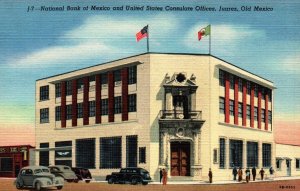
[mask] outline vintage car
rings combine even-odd
[[[150,181],[151,183],[151,178],[148,171],[142,168],[123,168],[119,171],[121,172],[114,172],[110,175],[107,175],[106,178],[106,182],[107,180],[109,184],[118,183],[130,183],[134,185],[140,183],[144,184],[142,185],[147,185]]]
[[[78,178],[77,177],[70,167],[65,165],[57,165],[53,166],[49,166],[50,172],[56,176],[57,177],[61,177],[68,182],[76,182],[76,183],[78,182]]]
[[[15,181],[16,188],[19,189],[28,188],[32,188],[38,191],[44,188],[56,187],[59,191],[63,188],[64,182],[63,178],[59,177],[56,177],[52,174],[50,172],[48,168],[43,166],[28,166],[21,169]]]
[[[76,167],[72,167],[72,170],[76,175],[79,181],[80,180],[85,181],[87,183],[88,183],[92,180],[92,176],[89,170],[85,168]]]

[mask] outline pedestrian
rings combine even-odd
[[[248,167],[245,172],[246,176],[246,182],[248,183],[250,179],[250,171]]]
[[[166,170],[164,169],[163,168],[162,173],[163,185],[166,185],[167,183],[167,177],[168,175]]]
[[[237,169],[234,165],[234,167],[232,171],[233,176],[233,180],[236,181],[236,177],[238,173]]]
[[[161,168],[160,168],[159,172],[160,178],[160,183],[161,183],[163,175],[163,172]]]
[[[255,165],[252,169],[253,182],[254,180],[255,182],[256,174],[256,170]]]
[[[275,172],[273,168],[272,169],[272,165],[269,170],[270,175],[270,179],[274,179],[274,172]]]
[[[263,180],[265,171],[263,169],[262,167],[259,173],[261,176],[261,180]]]
[[[242,167],[239,167],[238,174],[238,180],[239,182],[243,180],[242,179],[243,172],[241,168]]]
[[[212,173],[211,168],[209,168],[209,173],[208,174],[209,178],[209,182],[212,183],[213,174]]]

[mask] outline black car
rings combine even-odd
[[[92,180],[92,176],[89,170],[85,168],[76,167],[72,167],[72,170],[76,175],[79,181],[80,180],[85,181],[87,183],[88,183]]]
[[[150,181],[151,183],[151,178],[148,171],[142,168],[123,168],[119,171],[121,172],[114,172],[110,175],[107,175],[106,178],[106,182],[107,180],[109,184],[118,183],[130,183],[134,185],[141,183],[144,185],[147,185]]]

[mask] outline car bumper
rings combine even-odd
[[[47,188],[54,187],[62,186],[65,184],[59,183],[55,184],[48,185],[50,184],[44,185],[40,186],[43,188]]]

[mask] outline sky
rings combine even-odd
[[[24,1],[18,0],[14,1],[2,0],[0,4],[0,124],[0,135],[5,138],[0,140],[0,145],[7,144],[28,143],[34,144],[35,97],[35,81],[38,79],[105,62],[146,52],[146,39],[136,43],[135,34],[145,26],[149,25],[150,52],[199,53],[208,54],[208,37],[204,37],[199,43],[197,39],[197,32],[209,24],[211,25],[211,54],[258,75],[272,81],[277,88],[274,93],[274,118],[278,140],[287,140],[292,136],[300,136],[300,17],[300,4],[297,0],[275,1],[254,0],[250,1],[215,1],[210,0],[200,1],[151,1],[147,0],[137,1]],[[165,6],[176,7],[193,7],[194,11],[166,11]],[[64,6],[64,11],[44,11],[40,10],[42,6],[49,7],[57,7]],[[217,11],[195,11],[196,6],[214,7]],[[127,11],[125,6],[144,6],[144,11],[135,10]],[[219,11],[219,6],[226,7],[235,7],[240,11]],[[146,11],[146,6],[162,7],[164,11]],[[100,7],[104,6],[110,7],[110,11],[98,10],[91,10],[92,6]],[[254,11],[255,6],[272,8],[272,11]],[[80,11],[68,11],[67,6],[80,7]],[[251,11],[241,11],[242,7],[251,7]],[[123,7],[123,11],[113,9],[113,7]],[[284,133],[280,133],[280,129],[285,129]],[[82,9],[88,6],[88,10]]]

